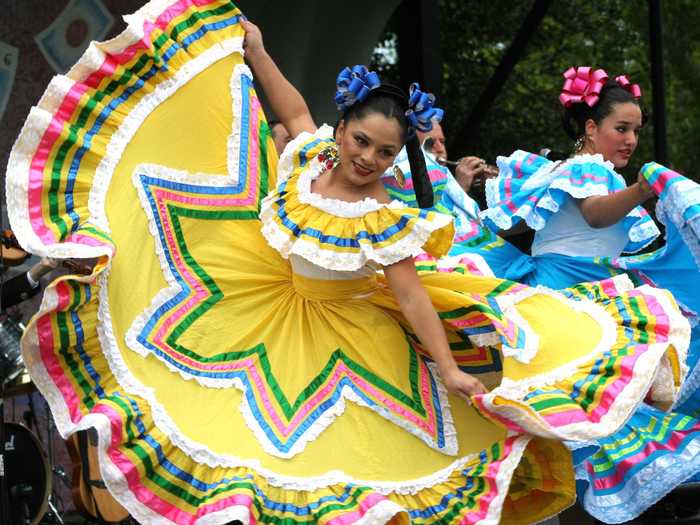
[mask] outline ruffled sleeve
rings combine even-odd
[[[681,234],[684,241],[694,257],[696,264],[700,267],[700,185],[684,176],[653,161],[644,165],[641,170],[642,176],[646,179],[659,199],[656,210],[658,219],[665,225],[673,224]]]
[[[397,156],[393,164],[385,173],[381,179],[390,198],[403,202],[410,207],[419,207],[413,185],[411,168],[405,146]],[[431,209],[442,213],[451,214],[450,210],[444,205],[444,195],[449,181],[453,178],[447,169],[436,162],[433,156],[422,152],[425,162],[428,176],[430,180],[434,197],[434,205]],[[404,181],[398,182],[394,175],[394,167],[398,167],[404,175]]]
[[[541,156],[518,150],[508,157],[498,157],[499,177],[486,181],[487,210],[480,213],[485,223],[494,230],[508,230],[523,220],[533,230],[541,230],[553,214],[557,213],[569,198],[582,199],[597,195],[606,195],[626,188],[625,180],[614,171],[612,164],[603,160],[602,155],[579,155],[561,163],[555,163]],[[637,206],[622,220],[629,241],[623,250],[628,253],[637,252],[653,241],[660,233],[657,226],[644,208]]]
[[[281,155],[278,163],[277,182],[280,185],[294,174],[299,174],[300,172],[309,168],[312,161],[316,160],[319,153],[326,148],[335,144],[333,128],[324,124],[314,133],[302,132],[287,144]],[[320,162],[315,162],[313,167],[314,177],[323,172],[323,167]]]
[[[279,161],[278,187],[262,201],[260,216],[263,234],[269,244],[286,258],[293,254],[300,256],[312,263],[330,270],[341,271],[356,271],[370,262],[385,266],[425,252],[437,258],[445,255],[451,247],[454,231],[451,216],[433,211],[411,208],[395,200],[386,205],[370,198],[352,203],[324,197],[311,191],[311,182],[326,169],[317,157],[318,153],[333,142],[331,127],[323,126],[314,134],[303,133],[287,145]]]

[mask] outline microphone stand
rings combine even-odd
[[[4,377],[0,376],[0,524],[10,524],[9,505],[9,490],[5,468],[5,459],[6,455],[5,442],[5,393],[4,389],[5,385]],[[0,312],[2,309],[1,299],[4,281],[5,263],[1,254],[0,257]],[[0,216],[0,223],[4,223],[4,218]]]
[[[4,411],[5,407],[4,390],[4,380],[0,377],[0,523],[5,524],[10,524],[9,507],[9,496],[7,478],[5,470],[6,445],[5,444],[5,420]]]
[[[4,371],[0,370],[3,375],[0,375],[0,524],[10,524],[9,492],[9,488],[7,480],[5,461],[6,456],[5,441],[5,388]],[[3,287],[5,280],[5,274],[6,266],[4,258],[0,247],[0,312],[4,310],[4,306],[2,303],[2,297]],[[0,228],[4,229],[5,224],[4,217],[5,208],[0,206]]]

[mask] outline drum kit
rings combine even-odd
[[[0,317],[0,443],[4,444],[0,458],[0,478],[2,485],[0,495],[0,509],[6,505],[7,510],[1,514],[0,522],[9,525],[26,525],[82,523],[119,523],[129,519],[128,513],[109,495],[100,479],[96,459],[95,435],[80,432],[66,442],[73,466],[72,504],[82,515],[76,520],[68,513],[59,512],[58,507],[65,508],[57,504],[53,481],[57,479],[70,484],[70,477],[53,456],[55,440],[60,438],[54,428],[47,406],[35,411],[33,399],[39,396],[25,369],[20,350],[20,340],[25,327],[17,320],[3,313]],[[26,396],[29,410],[23,415],[27,425],[5,420],[5,408],[9,400],[15,400],[20,396]],[[46,437],[46,447],[37,435]]]
[[[3,395],[0,413],[4,418],[0,422],[2,441],[4,445],[3,464],[4,468],[3,501],[8,503],[9,516],[5,515],[10,525],[21,524],[33,525],[41,523],[63,523],[51,500],[51,494],[53,473],[50,461],[39,439],[27,427],[17,423],[4,421],[5,398],[30,392],[33,387],[25,374],[20,349],[20,340],[24,327],[20,322],[4,314],[0,314],[0,391]],[[61,474],[63,470],[57,469],[56,474]]]

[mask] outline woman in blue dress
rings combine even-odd
[[[639,104],[641,90],[624,76],[612,79],[601,69],[578,67],[564,73],[565,81],[560,98],[564,108],[564,129],[575,143],[572,157],[555,163],[542,156],[520,150],[507,157],[498,157],[499,177],[486,181],[488,208],[476,218],[470,201],[461,195],[457,184],[434,176],[438,209],[451,212],[456,218],[457,234],[450,254],[472,260],[472,271],[491,272],[495,275],[529,284],[560,289],[626,272],[636,283],[646,283],[671,290],[691,323],[693,336],[688,361],[689,375],[671,413],[665,413],[643,403],[626,426],[616,434],[578,452],[577,472],[579,495],[585,508],[600,521],[616,523],[633,519],[674,488],[700,472],[700,398],[700,369],[696,365],[700,351],[700,330],[698,323],[700,304],[700,185],[657,163],[646,163],[630,186],[616,170],[626,167],[637,146],[639,133],[645,119]],[[525,254],[495,234],[527,228],[536,230],[530,256]],[[658,227],[641,204],[657,195],[656,217],[665,226],[666,242],[660,249],[641,255],[630,255],[645,249],[661,234]]]

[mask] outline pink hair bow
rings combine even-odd
[[[591,67],[581,66],[576,68],[572,67],[567,70],[563,75],[565,80],[559,99],[562,104],[567,108],[575,103],[586,102],[591,108],[599,99],[599,95],[601,90],[608,78],[607,73],[602,69],[598,69],[591,73]]]
[[[619,86],[631,93],[635,99],[639,99],[642,95],[640,86],[637,84],[632,84],[626,75],[621,75],[615,78],[615,79]]]

